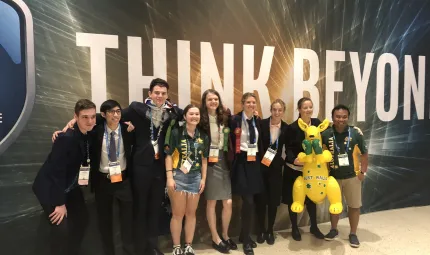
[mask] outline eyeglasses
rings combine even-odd
[[[115,113],[119,115],[121,115],[121,109],[116,109],[118,110],[108,110],[107,113],[112,114],[114,115]]]

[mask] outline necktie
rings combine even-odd
[[[248,124],[249,134],[249,143],[251,144],[255,144],[256,142],[256,138],[255,129],[253,125],[253,119],[248,120],[248,119],[246,120]]]
[[[109,152],[108,157],[109,155],[109,160],[112,162],[116,162],[117,160],[116,150],[115,137],[115,132],[112,131],[110,134],[110,139]]]

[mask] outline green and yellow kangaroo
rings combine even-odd
[[[322,148],[321,133],[329,127],[329,122],[326,118],[318,127],[307,125],[300,117],[298,121],[299,128],[305,132],[305,139],[302,143],[304,150],[304,152],[299,153],[298,158],[299,161],[304,163],[303,170],[303,176],[299,176],[295,181],[293,188],[293,203],[291,206],[291,210],[297,213],[301,213],[304,208],[304,202],[307,195],[311,200],[317,204],[322,203],[327,195],[330,205],[329,210],[331,214],[340,214],[343,209],[340,188],[336,179],[328,175],[328,170],[327,165],[332,159],[332,155],[329,151]]]

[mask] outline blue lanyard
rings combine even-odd
[[[345,149],[345,153],[348,153],[349,145],[351,139],[349,138],[351,138],[350,127],[348,127],[348,139]],[[335,136],[335,131],[333,128],[333,140],[335,147],[340,155],[340,152],[341,154],[340,149],[336,141]]]
[[[121,130],[121,126],[119,123],[118,128],[118,135],[119,135],[117,148],[116,152],[117,160],[119,159],[119,155],[121,142],[121,137],[122,135]],[[107,133],[107,126],[105,123],[105,130],[106,144],[108,159],[109,157],[109,151],[110,147],[109,136],[110,134]],[[112,132],[114,132],[113,130]],[[110,159],[109,160],[110,162]]]
[[[157,141],[158,143],[158,139],[160,135],[161,131],[163,127],[163,123],[161,120],[160,123],[159,130],[156,138],[154,140],[154,126],[152,116],[152,112],[150,109],[150,118],[151,122],[150,126],[151,140],[152,141]]]
[[[250,127],[249,127],[247,122],[247,118],[244,112],[242,113],[243,117],[242,115],[242,120],[247,128],[248,134],[248,139],[250,139],[250,130],[249,132]],[[255,133],[255,136],[254,141],[250,142],[251,144],[255,144],[256,142],[257,136]],[[253,127],[255,130],[255,119],[254,117],[252,118],[253,122]]]
[[[190,150],[190,156],[188,156],[189,155],[189,151],[191,148],[189,139],[185,136],[189,134],[186,134],[186,128],[184,128],[183,133],[183,135],[186,141],[187,146],[186,151],[187,151],[187,157],[190,157],[192,153]],[[198,143],[194,142],[194,160],[198,159],[197,158],[197,154],[198,156],[197,151]],[[198,137],[200,136],[196,137],[195,136],[197,135],[195,135],[197,131],[197,128],[195,131],[193,140],[200,138]]]
[[[270,126],[271,124],[271,117],[269,120],[269,132],[270,142],[269,146],[270,148],[273,144],[272,139]],[[276,150],[278,149],[278,144],[280,133],[279,134],[279,135],[275,142]]]

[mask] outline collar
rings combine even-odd
[[[276,125],[271,124],[271,120],[270,118],[269,123],[270,127],[276,127],[280,128],[282,123],[282,119],[278,124],[274,124]]]
[[[332,127],[334,133],[335,133],[339,134],[348,133],[348,130],[350,127],[348,124],[342,132],[337,132],[337,131],[334,125]]]
[[[199,129],[196,127],[194,137],[192,138],[188,133],[185,126],[184,127],[184,134],[187,139],[195,139],[199,137],[200,135]]]
[[[152,99],[148,97],[149,98],[145,99],[145,102],[144,103],[150,107],[152,109],[169,109],[173,108],[172,102],[171,104],[170,102],[166,100],[164,104],[160,107],[158,107],[153,103]]]
[[[116,135],[117,135],[119,131],[119,128],[120,124],[118,124],[118,126],[115,130],[111,130],[107,125],[106,123],[107,133],[110,135],[113,131],[115,134]]]

